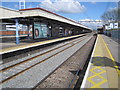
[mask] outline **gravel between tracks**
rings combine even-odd
[[[64,63],[54,72],[47,78],[34,89],[47,88],[68,88],[73,78],[76,73],[77,70],[79,70],[81,63],[85,62],[88,58],[93,45],[95,40],[95,37],[94,37],[88,42],[80,49],[73,55]]]

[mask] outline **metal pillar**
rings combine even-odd
[[[28,39],[30,39],[30,25],[27,25],[28,33]]]
[[[16,44],[19,44],[20,43],[19,38],[19,32],[18,28],[19,26],[18,19],[15,19],[16,25]]]

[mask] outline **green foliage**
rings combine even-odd
[[[120,30],[120,29],[109,29],[106,31],[118,30]]]

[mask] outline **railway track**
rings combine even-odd
[[[38,65],[39,64],[41,64],[46,61],[53,57],[54,57],[62,52],[63,52],[68,49],[72,47],[86,39],[87,37],[85,38],[79,38],[64,44],[57,47],[53,49],[47,51],[38,55],[25,60],[15,64],[7,67],[3,67],[0,71],[1,74],[2,72],[3,77],[2,75],[2,79],[0,83],[0,84],[9,83],[9,81],[16,78],[17,77],[18,77],[23,73]]]

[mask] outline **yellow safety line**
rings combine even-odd
[[[14,50],[22,49],[28,47],[28,48],[34,46],[40,45],[41,44],[45,44],[49,42],[51,43],[57,41],[63,40],[66,39],[75,38],[76,37],[85,35],[86,34],[82,34],[78,35],[69,37],[64,37],[56,39],[50,40],[39,42],[28,44],[18,46],[7,48],[0,50],[0,53],[5,53],[9,51]]]
[[[99,66],[94,66],[94,64],[99,64],[103,65],[105,64],[101,62],[101,60],[96,61],[98,60],[94,61],[94,63],[92,64],[94,67],[90,69],[90,73],[91,72],[94,74],[86,79],[88,80],[88,81],[94,85],[89,88],[101,88],[100,85],[101,85],[106,82],[107,82],[107,79],[101,76],[101,74],[106,72],[107,71],[103,69]],[[116,66],[115,60],[112,55],[107,45],[102,37],[102,36],[99,35],[98,37],[99,37],[98,41],[102,40],[101,44],[102,42],[105,47],[109,55],[111,60],[113,61],[114,65],[114,67],[118,68],[116,70],[118,71],[118,75],[120,75],[120,69],[119,71],[117,64]],[[96,76],[100,78],[101,79],[103,80],[97,83],[92,80],[92,79],[96,77]],[[95,70],[98,69],[102,71],[98,73],[93,70]],[[94,60],[94,59],[93,58],[93,60]]]
[[[113,67],[115,67],[117,71],[119,76],[120,76],[120,70],[118,68],[117,63],[116,65],[115,60],[110,51],[107,44],[105,42],[103,38],[101,37],[106,48],[110,56],[110,57],[112,60],[115,66]]]
[[[91,76],[87,78],[88,81],[94,85],[89,88],[101,88],[100,85],[101,85],[106,82],[107,82],[107,79],[100,75],[101,74],[107,72],[99,66],[94,66],[91,70],[90,68],[90,73],[91,71],[94,75]],[[100,78],[101,79],[103,80],[97,83],[92,80],[92,79],[96,77],[96,76]],[[100,62],[103,60],[98,60],[94,61],[95,62],[91,65],[93,65],[97,63],[102,64],[100,65],[104,65],[104,63]],[[97,69],[101,70],[101,72],[97,73],[93,70]],[[100,40],[100,39],[101,38],[97,39]],[[98,54],[98,56],[99,56],[99,55]],[[94,59],[93,58],[93,60],[94,60]]]
[[[100,67],[96,66],[96,67],[89,70],[93,73],[94,73],[94,75],[90,77],[88,77],[88,81],[92,83],[93,85],[93,86],[89,88],[101,88],[100,85],[108,81],[106,80],[108,79],[106,79],[99,74],[101,74],[107,72],[105,70]],[[92,78],[96,77],[97,76],[102,79],[102,81],[98,83],[96,83],[90,79],[92,79]],[[97,69],[101,70],[101,72],[97,73],[93,70]]]

